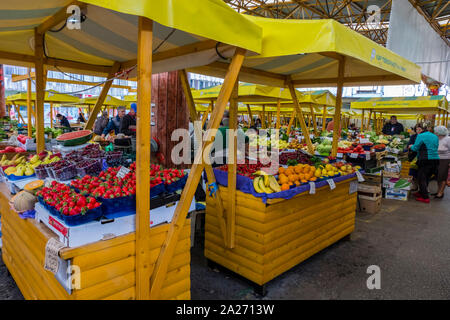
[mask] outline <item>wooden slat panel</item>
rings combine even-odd
[[[176,297],[175,300],[190,300],[191,298],[191,294],[189,289],[188,291],[184,292]]]
[[[131,287],[116,293],[110,296],[103,298],[105,300],[134,300],[135,298],[135,286]]]
[[[165,281],[162,288],[170,286],[185,279],[190,279],[190,264],[186,264],[178,268],[176,268],[168,272]]]
[[[160,298],[163,300],[173,299],[174,298],[186,291],[190,290],[190,279],[185,277],[185,278],[180,281],[176,282],[173,284],[169,286],[165,287],[163,286],[161,290],[161,294]]]
[[[123,275],[135,271],[136,263],[134,256],[121,260],[92,269],[86,271],[81,268],[81,274],[80,278],[81,282],[81,286],[80,288],[84,289],[95,285]]]
[[[124,290],[133,286],[135,286],[135,272],[130,272],[130,273],[123,275],[87,288],[75,291],[73,295],[76,299],[85,300],[93,300],[102,299]]]
[[[264,277],[264,282],[267,282],[288,270],[325,248],[334,243],[345,236],[349,234],[354,231],[354,226],[350,226],[335,234],[331,236],[327,235],[328,236],[327,240],[317,244],[317,245],[301,255],[295,256],[295,259],[290,260],[289,262],[273,270]]]
[[[236,228],[236,234],[261,244],[264,244],[264,238],[263,234],[255,232],[237,225]],[[219,224],[217,218],[208,211],[208,208],[206,208],[206,217],[205,215],[206,225],[210,223],[219,228]]]
[[[257,273],[250,267],[245,264],[241,264],[237,263],[218,254],[214,251],[207,249],[205,243],[205,257],[227,268],[228,269],[233,271],[258,284],[263,284],[263,276]]]

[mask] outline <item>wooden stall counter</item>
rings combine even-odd
[[[206,258],[246,278],[259,286],[254,287],[265,292],[264,284],[290,269],[311,256],[353,232],[355,225],[355,217],[357,198],[356,192],[349,194],[350,183],[357,179],[354,178],[336,183],[336,187],[333,191],[327,186],[318,188],[315,194],[303,193],[288,200],[282,199],[269,199],[265,205],[261,199],[236,190],[236,210],[235,247],[231,249],[225,246],[215,208],[216,201],[208,195],[206,201],[205,246],[205,254]],[[225,208],[228,208],[228,188],[220,186],[220,193]]]
[[[58,238],[52,231],[43,224],[33,219],[21,219],[16,211],[10,207],[9,201],[12,197],[6,184],[0,182],[0,205],[3,247],[1,251],[3,260],[23,295],[27,299],[36,299],[41,300],[48,299],[57,300],[61,299],[80,300],[89,299],[93,300],[102,299],[135,299],[136,293],[135,232],[111,239],[97,242],[78,247],[61,249],[59,256],[71,266],[78,266],[79,277],[72,276],[79,280],[79,289],[74,289],[69,293],[56,278],[53,273],[44,269],[45,249],[48,240],[53,237]],[[187,219],[177,243],[174,256],[171,260],[159,299],[190,299],[190,219]],[[169,224],[162,224],[151,228],[148,250],[150,251],[150,269],[153,270],[169,228]]]

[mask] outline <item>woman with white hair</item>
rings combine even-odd
[[[436,126],[434,132],[438,136],[439,140],[439,145],[438,149],[439,157],[439,164],[437,180],[438,182],[438,191],[435,197],[437,199],[442,199],[444,195],[444,192],[448,176],[450,161],[450,140],[449,133],[448,129],[444,126]]]

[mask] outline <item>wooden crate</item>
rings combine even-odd
[[[117,300],[134,299],[136,289],[135,280],[136,276],[135,267],[135,232],[109,240],[97,242],[79,247],[62,249],[60,253],[61,258],[69,261],[73,265],[79,266],[80,270],[81,289],[73,291],[71,295],[64,289],[51,272],[44,270],[45,248],[47,242],[50,237],[57,237],[54,233],[44,225],[32,219],[21,220],[17,213],[10,209],[4,183],[0,183],[0,199],[3,239],[2,257],[4,262],[17,284],[24,297],[28,299],[44,300],[48,299],[57,300],[88,300],[111,299]],[[175,253],[169,265],[165,281],[162,287],[161,299],[190,299],[190,220],[187,219],[175,249]],[[169,227],[168,223],[150,229],[149,249],[150,253],[149,269],[153,270],[155,263],[167,234]]]
[[[360,211],[363,212],[367,212],[373,214],[377,213],[381,210],[382,200],[381,194],[378,198],[374,199],[365,199],[360,197],[359,202]]]
[[[402,163],[402,167],[400,173],[400,177],[405,178],[409,177],[409,173],[411,164],[409,161],[403,161]]]
[[[205,232],[205,256],[214,262],[246,278],[259,285],[263,285],[321,250],[353,232],[355,224],[356,198],[356,193],[349,194],[349,184],[353,179],[335,184],[337,188],[331,191],[328,186],[317,189],[316,194],[312,195],[305,193],[288,200],[272,200],[265,204],[259,198],[237,191],[235,246],[232,250],[225,246],[216,213],[215,202],[211,197],[207,196]],[[228,208],[228,188],[220,186],[220,191],[224,207]]]
[[[381,185],[376,185],[364,183],[358,183],[358,195],[360,199],[363,199],[375,201],[376,199],[381,198],[382,192]]]

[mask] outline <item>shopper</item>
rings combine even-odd
[[[437,126],[434,130],[439,139],[439,145],[438,149],[439,159],[439,165],[437,178],[438,184],[438,191],[435,198],[439,199],[443,198],[447,179],[449,171],[450,161],[450,137],[448,136],[449,132],[445,126]]]
[[[429,203],[428,184],[431,177],[436,171],[439,165],[439,157],[438,152],[439,140],[437,136],[428,130],[417,136],[414,144],[410,146],[410,149],[418,153],[417,159],[418,172],[417,176],[419,187],[419,192],[415,193],[416,200],[426,203]]]
[[[417,177],[418,170],[416,162],[417,152],[410,150],[410,146],[414,145],[418,135],[424,132],[424,128],[422,124],[420,123],[419,123],[415,125],[414,130],[415,134],[411,135],[407,146],[409,150],[408,153],[408,161],[411,162],[411,166],[409,171],[409,175],[413,177],[413,186],[412,191],[417,191],[418,190],[418,186]]]
[[[404,130],[404,128],[402,124],[397,121],[397,117],[395,116],[391,116],[390,121],[384,125],[382,130],[383,134],[388,135],[392,135],[401,134]]]
[[[104,110],[101,116],[97,118],[94,124],[94,133],[97,135],[102,135],[103,131],[107,126],[109,121],[108,112],[107,110]]]
[[[130,110],[128,114],[127,114],[122,118],[119,132],[124,134],[127,136],[131,136],[135,137],[136,135],[136,117],[137,107],[136,103],[132,103],[130,107]]]
[[[86,123],[86,120],[83,113],[81,112],[79,112],[79,115],[77,121],[79,123]]]
[[[122,118],[125,116],[125,107],[121,106],[120,105],[117,109],[118,113],[116,117],[111,118],[108,123],[108,124],[102,133],[102,138],[103,138],[112,131],[117,135],[119,132]]]
[[[63,127],[71,128],[70,124],[67,118],[61,114],[58,113],[56,116],[56,117],[60,122],[60,126]]]

